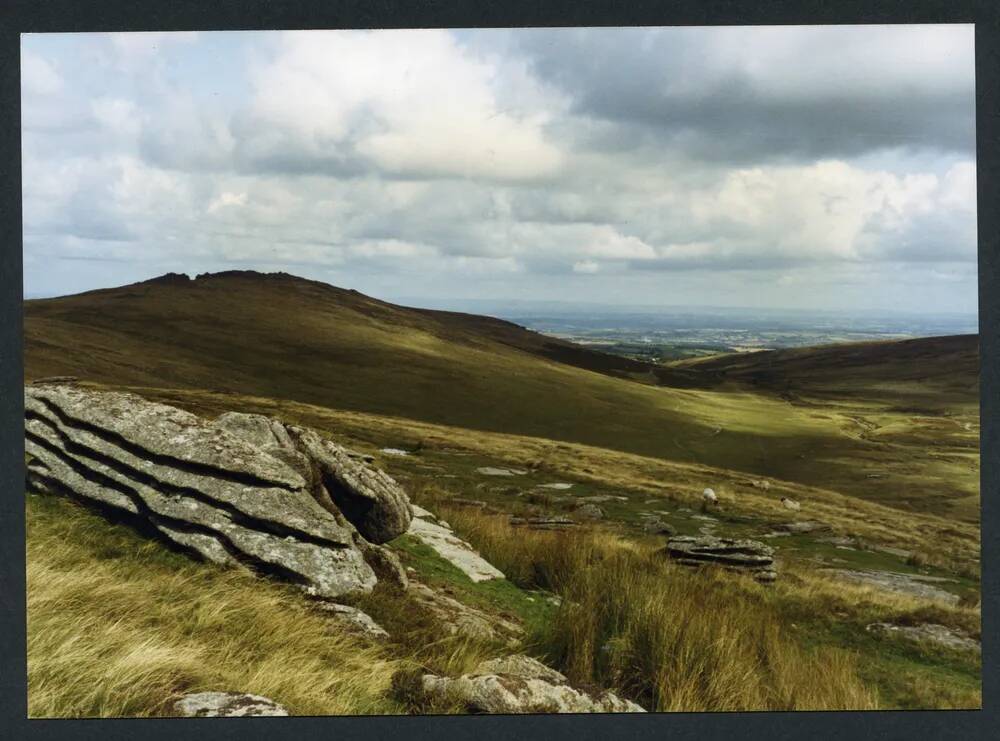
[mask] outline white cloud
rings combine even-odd
[[[22,95],[53,95],[63,89],[63,80],[53,65],[40,56],[22,49],[21,60],[21,77]]]
[[[449,176],[517,180],[548,176],[559,169],[563,156],[543,135],[547,114],[514,115],[498,107],[491,66],[467,53],[446,31],[422,30],[418,31],[294,32],[283,34],[277,58],[256,71],[249,121],[244,126],[246,153],[252,158],[301,156],[308,170],[310,157],[318,170],[325,160],[359,158],[386,173],[409,176]]]

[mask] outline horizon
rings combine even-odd
[[[477,313],[504,318],[517,318],[516,310],[522,311],[536,319],[545,319],[544,311],[553,311],[553,318],[567,318],[585,311],[605,312],[609,315],[644,316],[651,314],[668,313],[680,316],[710,316],[714,313],[730,316],[738,312],[821,317],[855,320],[866,318],[926,320],[931,319],[961,321],[974,320],[978,326],[978,312],[939,312],[925,313],[896,309],[860,311],[847,309],[820,309],[772,306],[746,306],[663,304],[611,304],[585,301],[514,299],[451,299],[444,297],[429,299],[377,296],[358,291],[367,297],[408,308]],[[231,270],[199,274],[176,272],[159,274],[131,283],[95,287],[79,293],[100,290],[111,290],[176,276],[192,281],[205,277],[217,277],[228,273],[258,275],[263,277],[286,276],[295,279],[312,281],[316,279],[281,271]],[[24,293],[24,301],[63,298],[79,294],[31,295]],[[354,287],[317,281],[341,290],[355,291]],[[480,311],[473,311],[478,306]]]
[[[51,297],[129,283],[168,272],[200,273],[245,268],[284,271],[398,302],[529,301],[796,311],[904,312],[977,315],[978,306],[973,26],[939,25],[36,34],[22,35],[22,139],[25,296]]]

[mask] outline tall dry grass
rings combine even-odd
[[[579,684],[615,687],[650,710],[673,711],[872,709],[878,706],[876,696],[858,677],[856,656],[847,651],[826,647],[809,648],[786,630],[764,587],[719,571],[706,570],[696,575],[669,564],[653,552],[594,529],[567,533],[524,530],[512,527],[502,518],[438,503],[442,515],[514,581],[523,587],[549,589],[560,594],[563,601],[551,624],[537,636],[535,649]]]
[[[237,571],[198,564],[108,522],[68,501],[28,495],[28,711],[31,717],[114,717],[170,714],[172,702],[185,692],[220,690],[248,692],[274,698],[295,714],[365,714],[401,712],[402,708],[387,697],[392,675],[398,664],[383,651],[339,630],[290,588]]]

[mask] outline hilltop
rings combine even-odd
[[[729,356],[662,366],[616,357],[534,333],[512,323],[488,317],[397,306],[348,290],[289,275],[237,271],[189,277],[175,274],[132,285],[25,303],[25,372],[27,379],[67,374],[108,385],[195,389],[294,401],[330,408],[400,417],[428,423],[574,442],[640,455],[777,477],[911,509],[953,513],[974,522],[978,517],[978,410],[975,338],[953,338]],[[850,396],[850,380],[836,407],[788,395],[788,388],[817,388],[852,363],[863,371],[867,389],[887,391],[878,398]],[[933,418],[913,411],[930,406],[936,409]],[[919,365],[904,353],[922,352]]]

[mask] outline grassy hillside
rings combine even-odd
[[[666,460],[702,464],[826,488],[908,509],[945,513],[970,522],[978,519],[978,428],[974,340],[921,345],[936,360],[915,376],[912,362],[893,360],[892,346],[860,361],[870,394],[824,399],[821,406],[789,395],[781,384],[755,384],[753,373],[729,372],[720,360],[660,367],[608,356],[545,337],[495,319],[399,307],[324,284],[279,274],[225,273],[190,280],[182,276],[25,304],[25,362],[27,378],[68,374],[108,384],[203,389],[302,402],[323,407],[402,417],[422,422],[569,441]],[[813,364],[817,374],[835,361],[824,355]],[[937,410],[932,418],[920,413],[926,406]]]

